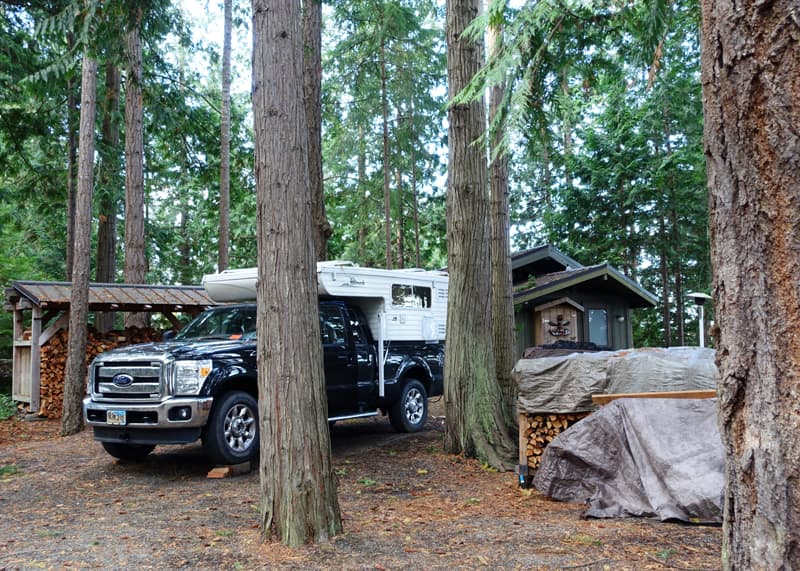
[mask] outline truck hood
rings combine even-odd
[[[195,340],[182,340],[155,342],[121,347],[98,355],[97,360],[103,360],[127,358],[146,358],[155,355],[168,355],[176,359],[191,359],[239,357],[243,350],[255,350],[255,344],[252,340],[244,342],[239,340],[221,339],[197,339]]]

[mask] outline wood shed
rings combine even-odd
[[[35,412],[40,410],[40,377],[42,348],[57,334],[68,327],[72,284],[68,282],[16,281],[6,290],[6,302],[3,309],[13,312],[12,397],[15,401],[29,403],[29,411]],[[200,286],[177,286],[91,283],[89,289],[89,312],[157,312],[163,314],[176,328],[180,328],[180,322],[175,313],[186,313],[194,315],[215,304]]]

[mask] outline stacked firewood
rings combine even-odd
[[[584,413],[562,414],[520,414],[519,424],[520,436],[520,453],[524,453],[527,460],[527,465],[531,470],[539,467],[544,450],[549,443],[559,434],[567,428],[591,413],[585,412]]]
[[[66,364],[68,351],[68,332],[62,329],[50,338],[41,350],[40,389],[40,402],[39,415],[55,418],[61,417]],[[113,331],[102,335],[90,327],[87,337],[86,360],[87,366],[98,354],[112,349],[118,346],[148,342],[160,339],[161,334],[151,329],[130,328],[123,331]]]

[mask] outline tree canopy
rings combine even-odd
[[[507,82],[505,105],[496,122],[510,162],[511,238],[514,250],[549,241],[584,264],[608,261],[658,295],[663,304],[659,311],[640,312],[634,324],[637,345],[692,344],[695,330],[683,326],[693,318],[682,301],[687,291],[708,289],[709,276],[699,75],[699,10],[696,0],[639,2],[603,7],[587,2],[535,2],[514,10],[495,0],[491,10],[504,29],[505,46],[473,83],[473,94],[494,83]],[[322,145],[325,206],[332,230],[327,257],[382,267],[388,249],[394,267],[443,267],[447,262],[445,197],[447,136],[446,91],[443,5],[429,0],[362,0],[323,4],[322,72]],[[121,221],[124,212],[123,105],[127,85],[122,51],[126,1],[116,0],[89,14],[75,1],[0,4],[0,197],[0,281],[5,285],[14,279],[64,279],[66,256],[70,138],[77,126],[75,112],[82,42],[88,41],[99,65],[96,169],[107,174],[96,177],[92,239],[97,242],[100,223],[108,218],[108,203]],[[216,268],[218,257],[222,34],[205,31],[222,27],[221,3],[200,16],[164,0],[148,2],[141,28],[147,282],[193,284]],[[254,266],[256,237],[252,118],[246,69],[249,61],[249,4],[234,1],[230,176],[230,267]],[[108,107],[114,83],[105,81],[113,66],[123,70],[116,102]],[[125,247],[117,240],[114,277],[121,281]],[[0,316],[0,346],[8,348],[9,315]],[[103,119],[119,124],[119,138],[103,137]],[[481,34],[487,22],[479,19],[472,27]],[[92,280],[99,261],[91,260]]]

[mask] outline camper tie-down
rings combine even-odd
[[[84,418],[109,455],[133,460],[148,455],[156,445],[193,443],[201,438],[206,455],[216,464],[236,464],[254,459],[259,447],[256,354],[256,269],[241,269],[205,276],[203,284],[210,298],[221,304],[207,309],[172,337],[156,343],[129,346],[101,354],[90,364],[88,396],[84,401]],[[317,267],[320,335],[323,351],[329,422],[386,414],[397,431],[412,432],[422,429],[428,414],[428,397],[442,395],[448,280],[445,273],[416,270],[384,270],[358,267],[347,262],[320,262]]]

